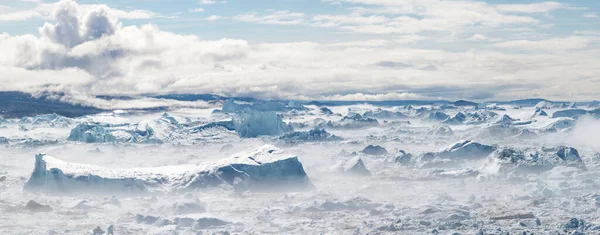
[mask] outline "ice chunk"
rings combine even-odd
[[[223,120],[208,122],[192,121],[186,118],[180,118],[164,113],[160,118],[153,120],[130,124],[126,123],[122,124],[113,124],[93,122],[82,122],[71,130],[68,140],[89,143],[163,143],[167,142],[177,144],[193,144],[197,142],[205,142],[213,140],[227,139],[231,136],[238,136],[232,132],[235,129],[233,120]]]
[[[542,128],[541,127],[541,131],[546,132],[556,132],[565,131],[572,128],[575,124],[575,120],[571,118],[557,118],[556,120],[552,119],[554,120],[549,124]]]
[[[87,192],[91,193],[104,192],[160,192],[176,190],[184,191],[224,184],[242,188],[267,190],[274,189],[290,190],[309,189],[313,187],[301,164],[296,156],[288,154],[270,144],[245,151],[215,162],[198,165],[186,165],[149,168],[117,169],[112,169],[84,164],[69,163],[43,154],[36,155],[34,171],[25,185],[25,189],[33,191],[43,191],[67,193],[72,192]]]
[[[263,135],[278,135],[288,131],[292,128],[287,126],[283,123],[282,118],[274,112],[264,112],[247,109],[235,116],[234,122],[235,130],[239,135],[240,137],[251,138],[257,137]]]
[[[535,108],[538,109],[549,109],[553,108],[554,105],[551,102],[544,100],[545,101],[541,101],[535,105]]]
[[[444,148],[439,151],[438,156],[443,159],[473,159],[482,158],[487,156],[495,150],[495,147],[489,145],[485,145],[480,143],[469,140],[462,140],[448,146]]]
[[[399,150],[399,154],[394,158],[394,162],[399,164],[402,165],[409,165],[412,160],[413,156],[409,153],[407,153],[403,150]]]
[[[380,146],[376,145],[368,145],[368,146],[364,148],[361,152],[368,155],[372,155],[379,156],[388,154],[388,151],[384,148]]]
[[[328,122],[327,125],[328,127],[337,128],[363,128],[377,126],[379,125],[379,122],[375,119],[371,118],[358,114],[352,114],[354,115],[344,116],[338,123]]]
[[[514,119],[509,116],[505,114],[504,114],[495,121],[494,120],[493,124],[504,125],[511,125],[514,123],[512,122],[518,121],[518,119]]]
[[[430,113],[428,117],[428,120],[433,121],[444,121],[448,119],[449,117],[448,115],[440,111],[437,111]]]
[[[573,148],[561,146],[556,148],[526,149],[523,151],[518,149],[505,147],[495,150],[488,158],[481,171],[490,174],[496,174],[500,173],[504,174],[513,173],[534,173],[547,171],[552,169],[557,166],[571,166],[585,169],[585,166],[577,150]]]
[[[393,112],[388,110],[384,110],[379,108],[375,110],[370,110],[364,113],[363,115],[367,117],[379,118],[386,119],[401,119],[408,118],[408,116],[400,112]]]
[[[341,171],[345,173],[361,176],[370,176],[371,174],[369,170],[367,169],[362,160],[359,156],[356,156],[352,158],[343,163],[339,169]]]
[[[287,107],[288,108],[292,110],[306,110],[306,108],[300,103],[296,101],[292,101],[294,100],[288,102]]]
[[[230,99],[226,101],[225,101],[222,108],[222,112],[229,113],[236,113],[241,111],[247,108],[249,108],[252,106],[249,104],[239,104],[234,101],[235,100]]]
[[[330,115],[334,115],[334,114],[329,108],[325,107],[321,107],[320,110],[323,114]]]
[[[536,109],[533,116],[534,117],[548,116],[548,114],[542,109]]]
[[[479,110],[475,112],[470,112],[466,114],[467,117],[464,123],[467,124],[473,125],[485,123],[489,123],[490,122],[499,116],[497,113],[491,111],[485,110]]]
[[[216,218],[200,218],[196,220],[194,226],[195,229],[204,229],[218,227],[223,226],[228,224],[230,223]]]
[[[449,124],[455,125],[457,124],[461,124],[465,122],[467,118],[467,117],[464,113],[460,112],[457,113],[451,117],[445,120],[444,123]]]
[[[32,127],[42,127],[63,128],[67,127],[75,123],[72,119],[56,114],[45,114],[43,115],[39,115],[32,117],[25,117],[21,118],[18,122],[19,124],[28,125]]]
[[[445,125],[439,125],[430,130],[429,133],[430,135],[443,136],[451,136],[454,134],[452,130],[449,126]]]
[[[573,118],[577,118],[584,115],[588,114],[588,111],[583,109],[566,109],[568,110],[563,110],[557,111],[552,114],[552,118],[559,118],[564,117]]]
[[[338,141],[339,141],[343,138],[328,133],[325,129],[321,129],[315,128],[315,129],[308,131],[294,132],[285,134],[278,138],[286,143],[291,143],[312,142]]]
[[[30,211],[33,212],[51,212],[52,210],[52,208],[51,207],[47,205],[43,205],[35,201],[31,200],[26,204],[25,208]]]

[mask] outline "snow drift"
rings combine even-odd
[[[222,185],[232,185],[236,190],[255,189],[269,189],[294,190],[309,189],[313,187],[301,164],[296,156],[287,154],[273,145],[264,145],[264,146],[247,150],[216,162],[199,165],[185,165],[148,168],[120,169],[111,169],[91,165],[66,162],[44,154],[37,154],[33,172],[25,185],[26,190],[64,193],[79,192],[90,193],[113,192],[156,192],[183,191]]]

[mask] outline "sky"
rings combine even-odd
[[[123,95],[189,93],[209,93],[230,96],[246,96],[269,99],[324,100],[374,100],[433,99],[506,100],[537,97],[568,101],[600,100],[600,0],[539,1],[523,0],[452,1],[448,0],[139,0],[83,1],[1,0],[0,8],[0,91],[22,91],[34,94],[58,92],[77,97],[91,97],[97,95]]]

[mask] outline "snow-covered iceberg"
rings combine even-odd
[[[313,186],[297,157],[286,153],[282,150],[272,145],[265,145],[261,147],[254,148],[215,162],[198,165],[184,165],[147,168],[119,169],[113,169],[90,165],[66,162],[44,154],[36,155],[34,170],[25,186],[25,190],[65,193],[77,192],[90,193],[113,192],[156,192],[183,191],[221,185],[230,185],[238,189],[291,190],[309,189]]]

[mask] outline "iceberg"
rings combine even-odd
[[[231,99],[229,99],[223,103],[222,112],[229,113],[239,113],[249,109],[257,111],[261,111],[265,112],[270,111],[283,112],[288,111],[292,109],[296,109],[300,106],[303,108],[298,110],[302,110],[305,108],[300,104],[296,102],[287,103],[296,107],[289,107],[279,102],[275,101],[269,101],[259,102],[251,104],[247,103],[239,103]]]
[[[467,124],[473,125],[485,123],[488,123],[495,118],[499,116],[497,113],[491,111],[485,110],[479,110],[475,112],[470,112],[466,114],[467,118],[464,123]]]
[[[394,112],[377,108],[379,109],[374,110],[370,110],[364,113],[363,115],[367,117],[379,118],[384,119],[403,119],[408,118],[408,116],[400,112]]]
[[[236,133],[231,132],[235,129],[233,120],[222,120],[210,122],[193,122],[187,119],[181,120],[166,113],[159,118],[148,122],[144,121],[136,123],[113,124],[93,122],[84,122],[79,124],[72,129],[68,138],[69,141],[73,141],[89,143],[145,143],[143,144],[156,143],[192,144],[196,142],[204,142],[214,140],[228,139]]]
[[[406,165],[410,164],[413,158],[412,154],[408,153],[407,153],[403,150],[399,150],[399,154],[394,158],[394,162],[401,165]]]
[[[553,108],[554,105],[551,102],[544,100],[542,101],[541,101],[535,105],[535,108],[538,109],[549,109]]]
[[[368,155],[379,156],[388,154],[388,151],[384,148],[380,146],[376,145],[368,145],[368,146],[364,148],[361,152]]]
[[[303,104],[296,101],[292,101],[294,100],[290,101],[289,101],[286,107],[291,110],[306,110],[306,109]]]
[[[514,148],[504,147],[496,150],[491,154],[489,155],[487,160],[482,167],[481,171],[491,175],[500,173],[502,174],[521,173],[525,174],[542,172],[550,170],[557,166],[563,166],[576,167],[584,169],[586,168],[577,150],[571,147],[561,146],[562,147],[552,148],[530,149],[521,150]]]
[[[362,160],[359,156],[356,156],[343,163],[339,169],[343,172],[349,174],[360,176],[371,176],[371,172],[367,169]]]
[[[17,122],[22,125],[27,125],[34,128],[42,127],[51,128],[64,128],[74,124],[74,122],[72,119],[56,114],[46,114],[42,115],[38,115],[33,117],[23,117]]]
[[[559,118],[564,117],[573,118],[577,118],[584,115],[588,114],[588,111],[583,109],[565,109],[567,110],[563,110],[557,111],[552,114],[552,118]]]
[[[440,158],[445,159],[475,159],[482,158],[487,156],[495,150],[495,147],[489,145],[485,145],[480,143],[469,140],[462,140],[448,146],[440,150],[437,154]]]
[[[264,111],[258,111],[247,109],[234,117],[234,124],[235,130],[239,135],[240,137],[247,138],[252,138],[257,137],[263,135],[278,135],[291,130],[292,128],[284,124],[281,117],[274,112],[270,111],[262,112]]]
[[[460,112],[456,113],[456,114],[449,118],[444,121],[445,124],[453,124],[453,125],[457,124],[461,124],[465,122],[467,117],[464,113]]]
[[[558,119],[554,120],[549,124],[540,129],[542,130],[540,131],[547,132],[558,132],[568,130],[572,128],[575,124],[575,120],[571,118],[556,118]]]
[[[495,121],[494,120],[493,124],[504,125],[511,125],[514,123],[512,122],[518,121],[518,119],[514,119],[509,116],[505,114],[504,114]]]
[[[329,108],[325,107],[321,107],[320,110],[323,114],[330,115],[334,115],[334,114]]]
[[[428,117],[428,120],[433,121],[444,121],[448,119],[449,117],[448,115],[444,113],[439,111],[435,111],[435,112],[430,113]]]
[[[309,131],[304,131],[287,133],[278,138],[286,143],[294,144],[292,143],[311,142],[316,142],[335,141],[339,141],[343,138],[328,133],[325,129],[320,129],[316,128]]]
[[[534,113],[533,117],[539,117],[543,116],[547,117],[549,115],[542,109],[536,109]]]
[[[430,135],[443,136],[451,136],[454,134],[452,130],[449,126],[445,125],[439,125],[430,130],[429,133]]]
[[[363,128],[377,126],[379,125],[379,123],[376,119],[370,118],[366,116],[358,114],[354,114],[350,116],[344,116],[339,122],[335,123],[331,122],[327,122],[326,126],[333,128]]]
[[[144,168],[122,169],[113,169],[85,164],[71,163],[43,154],[36,155],[34,169],[24,188],[30,191],[38,191],[54,193],[70,193],[77,192],[88,193],[121,192],[125,193],[185,191],[222,185],[232,185],[236,190],[247,189],[270,190],[274,189],[289,190],[301,190],[310,189],[314,187],[306,174],[302,165],[296,156],[287,154],[282,150],[272,145],[265,145],[235,154],[230,157],[215,162],[198,165],[185,165]]]

